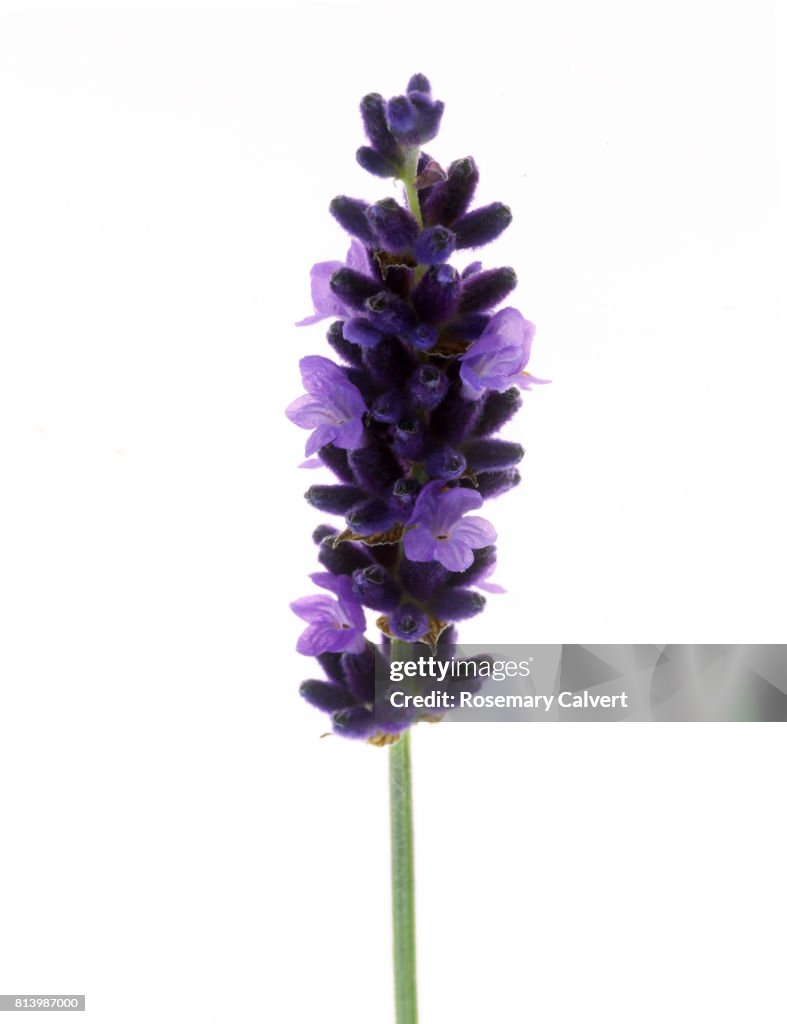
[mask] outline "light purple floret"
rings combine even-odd
[[[514,385],[529,391],[532,384],[550,383],[534,377],[523,370],[529,360],[532,341],[536,327],[524,318],[520,312],[512,307],[508,307],[493,315],[481,335],[460,358],[461,364],[460,375],[465,396],[472,399],[479,398],[486,390],[504,391]]]
[[[315,656],[328,652],[337,653],[347,651],[360,654],[365,648],[364,632],[366,625],[363,609],[352,597],[352,579],[348,576],[335,576],[330,573],[316,573],[309,576],[317,585],[333,592],[336,598],[323,594],[313,595],[293,601],[289,607],[309,624],[297,641],[296,650],[301,654]]]
[[[354,239],[351,243],[345,263],[336,260],[317,263],[311,268],[311,294],[315,313],[297,322],[295,326],[304,326],[313,324],[328,317],[345,318],[354,315],[346,305],[330,288],[330,279],[335,272],[346,266],[361,273],[368,274],[368,261],[365,249],[360,241]]]
[[[447,570],[456,572],[466,570],[473,562],[473,550],[494,543],[497,535],[493,526],[485,519],[475,516],[463,518],[466,512],[480,507],[484,503],[478,491],[460,487],[444,490],[442,482],[434,481],[425,485],[419,494],[409,522],[413,528],[405,532],[403,540],[405,554],[412,562],[439,561]]]
[[[284,412],[296,425],[313,431],[305,446],[305,456],[310,456],[325,444],[332,443],[337,447],[351,450],[361,447],[363,442],[363,415],[366,410],[365,402],[357,388],[348,380],[344,371],[328,359],[321,356],[306,356],[299,361],[303,384],[308,393],[293,401]]]

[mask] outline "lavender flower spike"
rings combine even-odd
[[[508,307],[493,315],[481,335],[459,359],[461,363],[460,373],[464,396],[472,399],[479,398],[485,390],[504,391],[514,385],[529,391],[531,384],[550,383],[527,373],[524,369],[528,362],[535,326],[524,318],[520,312],[512,307]]]
[[[313,431],[306,444],[305,453],[308,457],[329,442],[342,449],[354,449],[362,446],[364,429],[362,417],[367,408],[359,390],[348,380],[345,371],[323,356],[309,356],[302,359],[299,364],[304,385],[308,393],[292,402],[285,411],[289,419],[297,425]]]
[[[433,481],[425,486],[419,494],[410,521],[413,526],[404,536],[404,550],[407,558],[415,562],[437,561],[450,571],[461,572],[473,563],[473,550],[494,543],[497,536],[495,529],[486,519],[474,516],[463,518],[466,512],[481,507],[483,500],[477,491],[461,487],[445,489],[440,481]]]
[[[527,373],[534,328],[516,308],[497,309],[517,285],[515,269],[505,266],[483,271],[480,263],[453,265],[465,250],[485,246],[513,221],[510,209],[501,201],[473,207],[480,172],[471,155],[439,163],[420,147],[436,137],[444,108],[424,74],[412,75],[403,94],[389,98],[370,91],[361,102],[361,118],[368,143],[358,151],[358,163],[375,176],[398,179],[404,189],[396,196],[370,200],[337,195],[329,210],[352,239],[346,260],[317,263],[310,272],[314,313],[300,324],[335,318],[327,335],[333,358],[311,355],[300,361],[306,393],[287,408],[289,419],[312,432],[305,448],[309,462],[336,477],[308,488],[307,501],[328,515],[345,519],[321,545],[319,559],[334,574],[316,580],[334,593],[300,600],[294,610],[311,616],[298,650],[347,651],[342,644],[372,647],[363,635],[362,608],[373,612],[383,636],[381,649],[407,653],[413,644],[435,645],[454,635],[453,624],[484,610],[483,590],[494,594],[502,588],[487,580],[494,565],[495,529],[487,519],[470,513],[518,484],[523,445],[497,436],[522,404],[522,393],[543,382]],[[410,727],[435,715],[427,711],[396,720],[376,693],[371,663],[364,660],[355,673],[354,704],[336,710],[335,673],[325,682],[310,679],[305,692],[319,708],[323,697],[336,734],[382,744],[401,743]]]
[[[363,653],[366,643],[364,636],[366,623],[362,607],[353,597],[351,576],[334,576],[329,573],[315,573],[310,576],[317,585],[333,591],[337,598],[321,594],[302,598],[291,603],[291,609],[309,624],[298,640],[296,650],[301,654],[315,656],[330,652],[342,652]]]

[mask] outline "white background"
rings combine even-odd
[[[3,489],[0,666],[0,992],[85,992],[95,1022],[390,1022],[386,753],[321,736],[327,722],[296,695],[314,665],[291,652],[300,627],[286,603],[312,589],[306,575],[317,567],[308,533],[321,519],[300,497],[320,475],[297,469],[306,436],[281,415],[299,392],[298,357],[326,349],[322,327],[293,328],[310,311],[308,272],[313,261],[342,257],[348,243],[326,208],[337,191],[379,199],[389,188],[354,165],[363,92],[398,93],[414,70],[427,73],[447,107],[441,135],[428,149],[441,163],[472,152],[483,174],[478,201],[505,200],[515,211],[511,229],[483,258],[519,270],[515,302],[538,327],[530,369],[555,383],[532,394],[507,436],[525,441],[524,484],[489,509],[500,535],[498,581],[508,587],[462,635],[477,642],[778,642],[784,639],[784,347],[776,311],[777,27],[764,2],[542,3],[400,4],[216,7],[4,6],[0,30],[0,470]],[[782,1020],[784,728],[777,726],[471,726],[419,727],[414,738],[423,1024]]]

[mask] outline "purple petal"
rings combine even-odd
[[[339,429],[336,424],[326,424],[317,427],[306,442],[304,453],[308,458],[325,445],[333,441]]]
[[[342,370],[328,358],[321,356],[307,356],[298,361],[303,384],[309,394],[320,397],[330,396],[335,388],[343,383],[348,383]]]
[[[418,525],[404,534],[403,541],[405,555],[412,561],[421,562],[435,560],[436,556],[435,551],[437,544],[431,532],[423,526]]]
[[[451,539],[436,542],[435,547],[437,560],[448,570],[458,572],[467,568],[473,563],[473,556],[471,548],[460,540],[456,540],[452,534]]]
[[[493,315],[483,333],[482,338],[488,333],[496,335],[499,340],[500,346],[514,346],[523,350],[526,364],[529,358],[532,340],[535,332],[535,325],[525,319],[515,307],[506,307]]]
[[[526,390],[530,390],[530,386],[534,384],[547,384],[551,383],[551,380],[537,378],[524,370],[515,383],[520,387]]]
[[[345,645],[341,649],[349,652],[359,654],[364,652],[366,648],[366,640],[363,633],[345,631],[344,635],[346,639]]]
[[[469,363],[463,363],[460,368],[460,377],[463,383],[462,392],[462,397],[472,400],[479,398],[486,390],[486,382],[480,378]]]
[[[494,593],[499,594],[506,593],[506,590],[500,585],[495,583],[491,583],[481,579],[474,584],[476,587],[490,593]]]
[[[352,452],[363,446],[363,421],[357,416],[354,420],[349,420],[340,427],[333,442],[337,446]]]
[[[439,525],[448,528],[458,521],[466,512],[480,508],[483,503],[483,499],[478,491],[463,487],[456,487],[446,491],[440,495],[438,507],[439,513]]]
[[[329,595],[318,594],[301,598],[291,602],[290,607],[295,614],[306,621],[312,623],[320,621],[335,620],[336,602]]]
[[[436,513],[438,496],[443,486],[440,481],[432,481],[424,486],[418,494],[409,523],[431,522]]]
[[[471,516],[463,519],[452,528],[450,534],[451,540],[459,540],[473,548],[484,547],[495,542],[497,535],[494,526],[483,517]]]
[[[342,317],[346,315],[346,308],[344,304],[333,292],[330,287],[330,278],[335,272],[344,266],[340,261],[325,261],[314,265],[311,270],[311,293],[314,310],[314,314],[297,323],[296,326],[303,326],[313,323],[330,316]]]
[[[301,654],[312,656],[328,652],[337,652],[345,649],[345,639],[342,634],[348,632],[337,629],[335,625],[324,623],[316,623],[308,626],[298,639],[296,646],[296,651]]]
[[[357,239],[353,239],[347,254],[346,261],[346,266],[368,276],[369,270],[369,264],[366,250],[362,243]]]
[[[315,585],[328,590],[335,594],[339,594],[339,582],[340,578],[332,573],[328,572],[316,572],[310,574],[309,577]]]
[[[342,618],[346,621],[357,631],[363,632],[366,627],[365,615],[362,606],[358,602],[341,599],[339,605],[342,614]]]
[[[327,411],[324,401],[313,395],[308,394],[295,399],[285,410],[285,415],[294,423],[302,428],[311,429],[334,422]]]
[[[335,435],[334,442],[336,447],[350,450],[354,450],[363,447],[364,428],[362,419],[359,416],[343,423]]]

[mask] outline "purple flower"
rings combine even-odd
[[[297,322],[296,326],[310,325],[328,317],[344,318],[353,315],[344,302],[331,290],[330,279],[335,272],[346,266],[361,273],[368,273],[368,263],[365,249],[360,241],[353,239],[350,246],[345,263],[336,260],[317,263],[311,268],[311,292],[315,313]]]
[[[361,447],[363,436],[363,415],[366,410],[365,402],[357,388],[348,380],[344,371],[328,359],[321,356],[306,356],[299,361],[303,384],[308,393],[293,401],[284,412],[296,425],[313,431],[306,444],[305,453],[308,457],[331,441],[337,448],[352,449]]]
[[[445,490],[441,481],[434,481],[424,486],[419,494],[409,523],[414,527],[405,533],[403,540],[405,555],[412,561],[420,562],[437,560],[449,571],[463,571],[473,563],[473,549],[484,547],[496,541],[496,530],[486,519],[474,516],[463,518],[466,512],[481,507],[483,500],[476,490],[460,487]]]
[[[346,652],[361,653],[365,648],[364,630],[366,626],[364,613],[360,604],[354,599],[352,591],[352,580],[350,576],[335,576],[330,573],[314,573],[310,577],[317,585],[333,592],[336,598],[321,594],[301,598],[291,603],[291,609],[309,624],[297,641],[296,650],[301,654],[314,656],[330,652]]]
[[[520,312],[512,307],[507,307],[492,316],[481,335],[460,358],[462,364],[460,371],[464,394],[470,398],[480,397],[485,390],[504,391],[514,385],[529,391],[531,384],[549,382],[534,377],[523,370],[529,360],[532,340],[536,327],[524,318]]]

